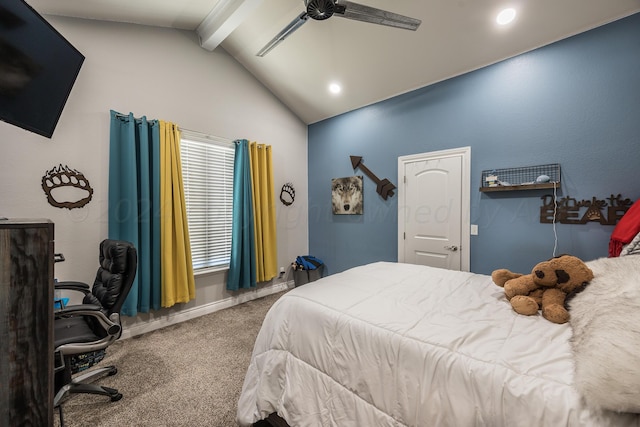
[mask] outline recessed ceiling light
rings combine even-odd
[[[339,94],[341,91],[342,90],[340,85],[337,83],[331,83],[329,86],[329,91],[333,94]]]
[[[516,15],[516,10],[512,8],[508,8],[503,10],[497,15],[496,22],[500,25],[505,25],[513,21]]]

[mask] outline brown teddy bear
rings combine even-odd
[[[565,323],[569,320],[569,314],[565,307],[565,301],[567,296],[579,288],[585,283],[593,279],[593,272],[583,261],[576,257],[569,255],[562,255],[536,265],[530,274],[524,275],[504,269],[494,270],[492,276],[494,283],[504,288],[505,294],[515,312],[525,315],[536,315],[539,309],[542,309],[542,316],[551,322],[560,324]]]

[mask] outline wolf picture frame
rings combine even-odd
[[[332,207],[332,211],[334,215],[363,215],[363,176],[348,176],[350,177],[333,178],[331,185]]]

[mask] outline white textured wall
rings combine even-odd
[[[287,266],[299,254],[306,253],[308,248],[307,207],[307,127],[237,62],[221,49],[210,52],[199,47],[196,36],[190,32],[133,25],[55,17],[47,17],[50,23],[84,54],[86,59],[52,138],[48,139],[0,121],[0,216],[48,218],[55,222],[56,251],[64,253],[68,261],[55,265],[58,279],[92,281],[97,267],[98,244],[107,234],[108,167],[110,110],[174,122],[183,128],[232,139],[243,138],[273,145],[276,193],[285,182],[292,182],[297,190],[295,203],[290,208],[278,203],[278,238],[279,266]],[[83,208],[71,210],[56,208],[48,204],[39,183],[45,172],[60,163],[84,173],[94,189],[93,200]],[[128,324],[141,323],[210,305],[218,301],[241,300],[250,297],[251,293],[229,293],[224,289],[225,273],[197,277],[197,296],[195,301],[149,316],[127,319]]]

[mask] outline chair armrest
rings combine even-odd
[[[108,335],[119,337],[122,328],[119,322],[119,316],[117,316],[113,319],[109,318],[102,310],[101,306],[93,304],[81,304],[79,305],[74,305],[68,306],[61,310],[54,311],[54,315],[55,319],[82,316],[91,316],[97,320]]]
[[[101,306],[94,304],[80,304],[68,306],[62,310],[54,311],[55,321],[63,321],[66,319],[93,317],[100,326],[106,332],[104,336],[94,341],[72,342],[60,345],[54,349],[61,356],[77,354],[104,349],[120,337],[122,331],[122,327],[118,322],[119,318],[112,320],[103,312]],[[102,335],[98,333],[97,336]]]
[[[54,282],[54,289],[57,290],[72,291],[81,293],[86,296],[91,293],[90,288],[88,284],[82,282],[72,281],[64,281],[60,282]]]
[[[79,291],[85,293],[90,292],[90,288],[88,284],[82,282],[72,281],[64,281],[60,282],[54,282],[54,289],[65,290],[72,290]]]
[[[54,311],[55,317],[66,317],[82,315],[98,316],[101,315],[106,319],[108,319],[101,310],[101,306],[94,304],[79,304],[77,305],[71,305],[67,306],[63,309]]]

